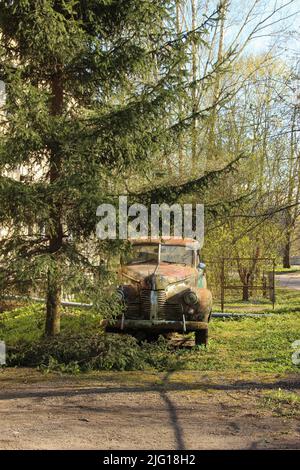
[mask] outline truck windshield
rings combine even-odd
[[[160,261],[169,263],[182,264],[192,266],[193,262],[193,251],[187,247],[183,246],[163,245],[161,247],[161,257]]]
[[[179,245],[161,245],[161,252],[160,263],[181,264],[191,266],[193,265],[193,251],[187,247]],[[133,245],[127,260],[127,264],[158,263],[159,244],[150,244],[148,245],[144,244],[142,245]]]

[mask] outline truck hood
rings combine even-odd
[[[178,264],[161,263],[158,267],[153,263],[149,264],[135,264],[131,265],[123,266],[120,273],[126,277],[135,281],[143,283],[152,278],[157,282],[155,283],[164,284],[160,287],[163,288],[167,285],[178,282],[197,275],[197,270],[191,267]]]

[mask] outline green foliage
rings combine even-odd
[[[135,339],[127,336],[117,337],[113,335],[106,335],[102,333],[95,334],[85,332],[76,334],[64,333],[53,339],[41,339],[32,343],[26,343],[20,344],[15,352],[10,353],[8,359],[8,365],[25,365],[34,367],[38,366],[45,370],[60,370],[60,371],[100,369],[130,370],[143,368],[143,361],[142,352],[138,347]]]
[[[214,258],[231,257],[250,258],[256,256],[257,250],[259,251],[259,257],[272,257],[276,258],[278,255],[278,247],[282,239],[282,231],[281,226],[272,219],[268,220],[263,223],[257,223],[257,219],[254,220],[258,226],[252,227],[246,217],[247,210],[251,210],[249,205],[239,207],[237,211],[233,211],[227,221],[207,236],[205,248],[205,254],[214,253]],[[246,214],[244,218],[235,217],[233,212],[237,212]]]
[[[94,370],[188,370],[242,372],[266,372],[278,373],[299,371],[299,367],[292,364],[292,342],[300,338],[300,312],[288,313],[268,318],[254,319],[228,320],[212,319],[210,326],[210,340],[207,348],[198,347],[175,349],[170,342],[161,337],[156,343],[138,343],[136,339],[128,335],[104,334],[101,325],[101,318],[92,312],[80,311],[62,315],[62,333],[53,339],[47,339],[42,337],[42,308],[30,306],[0,315],[0,338],[6,341],[8,352],[8,366],[27,366],[38,367],[45,372],[54,371],[78,373],[79,371]]]

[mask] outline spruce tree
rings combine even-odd
[[[74,285],[83,283],[79,272],[90,263],[85,248],[95,231],[96,209],[100,203],[109,201],[114,176],[130,167],[139,168],[146,164],[151,155],[170,151],[171,142],[176,138],[176,125],[170,125],[170,111],[181,93],[181,104],[184,97],[183,77],[186,69],[186,53],[189,42],[201,37],[204,27],[178,35],[174,33],[174,1],[159,0],[1,0],[0,5],[0,78],[6,85],[5,119],[1,124],[0,153],[0,220],[2,231],[0,250],[2,268],[0,281],[6,293],[44,287],[46,295],[46,334],[51,336],[60,332],[60,305],[63,286],[71,279]],[[21,168],[25,173],[20,181],[14,174]]]

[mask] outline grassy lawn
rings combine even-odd
[[[294,265],[289,268],[284,268],[281,266],[277,266],[275,269],[275,274],[298,273],[300,273],[300,266],[298,266]]]
[[[269,318],[233,320],[214,320],[211,326],[211,343],[208,352],[207,360],[211,362],[211,366],[219,370],[232,370],[244,372],[272,372],[277,373],[299,371],[298,367],[292,364],[291,356],[293,351],[291,345],[295,340],[300,338],[300,313],[293,313]]]
[[[44,325],[44,314],[42,305],[30,305],[0,314],[0,340],[5,340],[9,351],[9,364],[27,366],[38,365],[44,370],[58,370],[68,372],[86,370],[180,370],[216,371],[243,373],[298,373],[300,368],[292,363],[292,343],[296,340],[300,340],[300,311],[299,292],[282,289],[278,298],[279,302],[275,310],[277,314],[272,317],[234,319],[212,319],[210,326],[210,338],[208,347],[186,347],[176,348],[162,338],[158,342],[138,344],[136,340],[126,335],[107,335],[104,342],[100,324],[101,320],[99,315],[87,311],[73,310],[65,310],[62,316],[62,333],[54,345],[48,342],[44,345],[41,341]],[[237,303],[227,308],[230,312],[235,305],[237,311],[244,311],[244,305]],[[262,305],[262,311],[267,312],[271,311],[270,307]],[[43,352],[41,360],[36,357],[38,349]],[[249,311],[254,311],[249,305]]]
[[[245,302],[238,300],[226,299],[224,312],[241,313],[276,313],[280,314],[287,313],[300,313],[300,291],[294,290],[290,290],[286,288],[276,288],[276,301],[274,310],[272,303],[267,299],[250,300],[249,302]],[[215,301],[213,308],[214,311],[221,311],[219,302]]]

